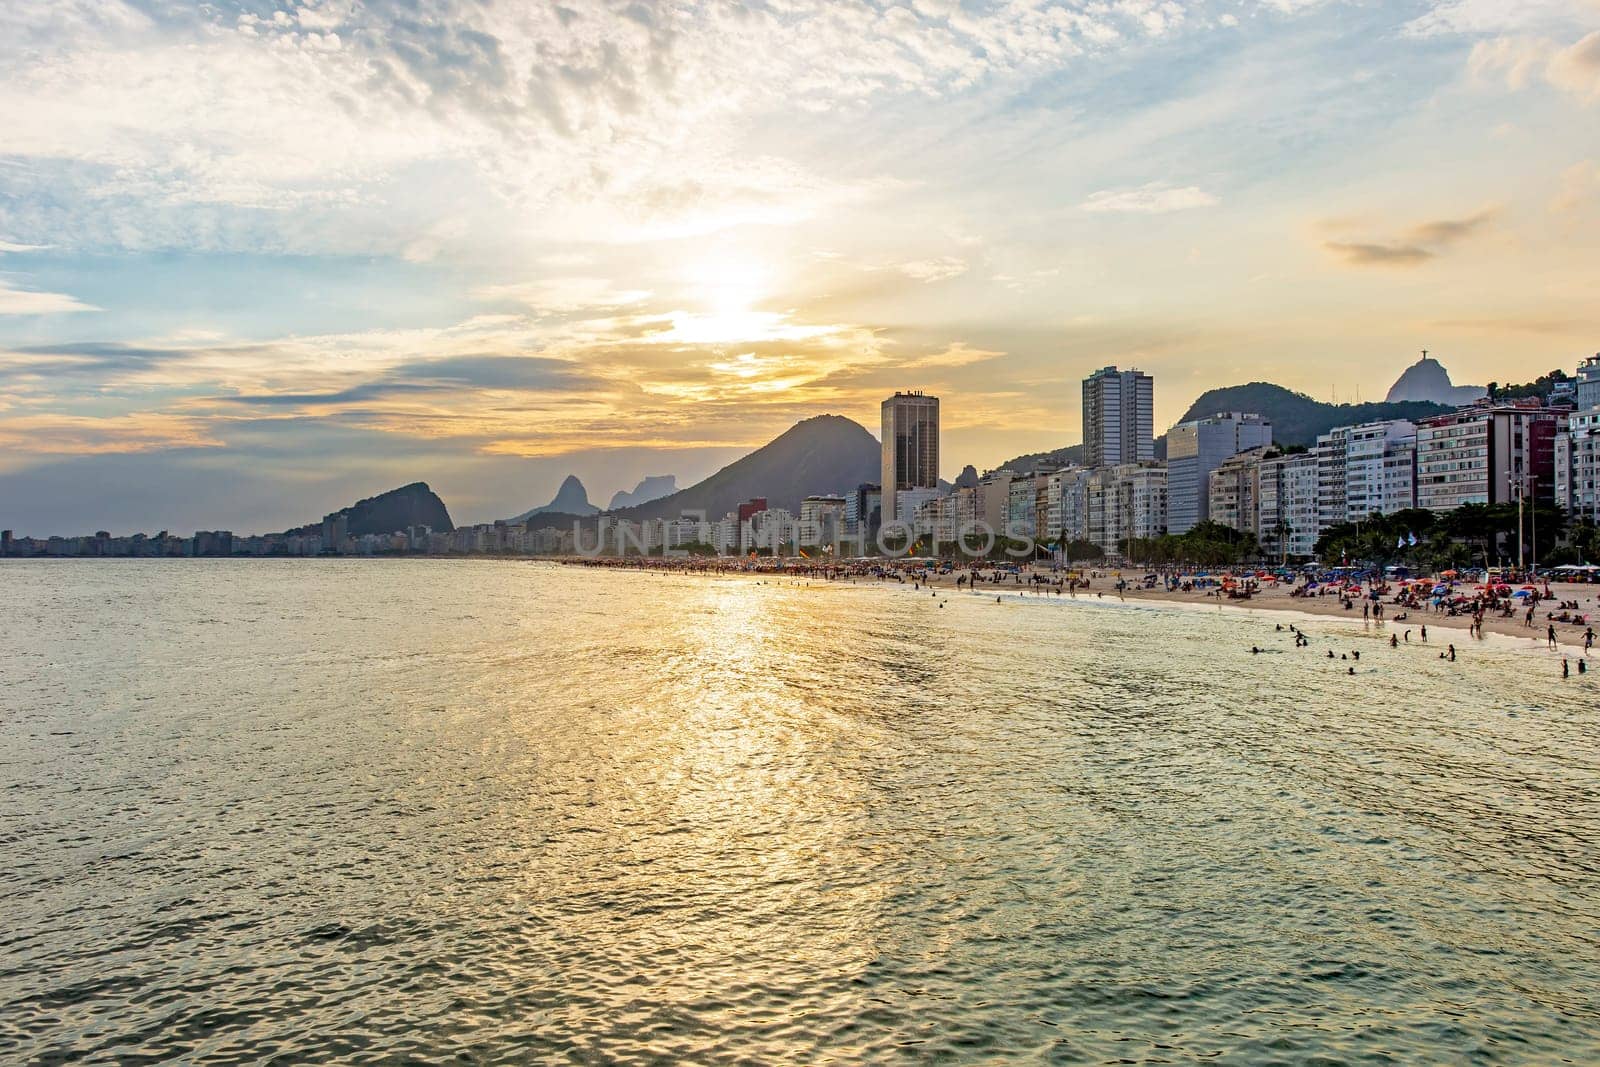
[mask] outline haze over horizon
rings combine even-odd
[[[32,532],[205,527],[276,530],[408,481],[428,480],[462,522],[501,518],[547,501],[570,472],[600,501],[654,473],[691,483],[812,414],[843,414],[875,431],[878,401],[899,387],[943,396],[945,473],[1079,440],[1079,379],[1109,363],[1154,375],[1158,432],[1208,388],[1264,379],[1327,400],[1375,400],[1425,347],[1461,382],[1527,380],[1600,349],[1600,0],[1356,2],[1293,0],[837,4],[519,5],[441,1],[261,5],[21,0],[0,11],[0,523]]]

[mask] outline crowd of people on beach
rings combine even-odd
[[[1008,594],[1024,598],[1155,596],[1180,600],[1190,596],[1252,607],[1265,590],[1275,591],[1263,606],[1291,607],[1335,597],[1335,604],[1318,610],[1354,612],[1359,602],[1363,622],[1385,627],[1397,626],[1387,641],[1393,649],[1411,643],[1414,632],[1427,645],[1427,622],[1413,620],[1417,614],[1459,627],[1464,618],[1467,636],[1482,640],[1487,620],[1518,620],[1525,631],[1542,621],[1544,643],[1551,651],[1560,649],[1558,625],[1567,627],[1587,658],[1594,645],[1593,611],[1584,610],[1584,592],[1554,592],[1547,578],[1542,585],[1527,583],[1516,589],[1499,580],[1464,585],[1456,572],[1446,571],[1435,577],[1396,579],[1353,574],[1347,567],[1324,575],[1262,570],[1215,572],[1199,568],[1163,567],[1129,575],[1121,571],[1058,563],[877,557],[853,559],[755,556],[641,556],[572,558],[563,562],[573,566],[692,575],[754,576],[759,579],[909,585],[914,593],[991,592],[999,602]],[[1308,647],[1309,639],[1302,628],[1290,625],[1296,648]],[[1438,654],[1441,661],[1456,662],[1458,652],[1453,642]],[[1562,659],[1563,677],[1571,676],[1571,663]],[[1576,673],[1587,674],[1587,665],[1580,656]]]

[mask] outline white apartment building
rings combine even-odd
[[[846,501],[843,497],[819,495],[805,497],[801,504],[800,518],[802,542],[807,545],[822,545],[835,543],[845,532]]]
[[[1086,516],[1085,538],[1099,546],[1107,555],[1120,555],[1125,541],[1146,540],[1161,536],[1167,531],[1167,468],[1162,463],[1124,464],[1090,472],[1085,480]]]
[[[1309,451],[1289,454],[1268,455],[1261,460],[1259,478],[1259,517],[1257,521],[1258,536],[1265,554],[1270,558],[1308,558],[1313,555],[1315,543],[1319,534],[1318,457]]]
[[[1265,445],[1238,453],[1224,461],[1211,473],[1209,486],[1211,521],[1259,538],[1260,526],[1260,486],[1261,464],[1268,450]]]
[[[1112,366],[1095,372],[1083,380],[1083,439],[1086,465],[1092,469],[1153,460],[1153,379],[1139,370],[1122,371]]]
[[[1004,524],[996,530],[997,534],[1015,538],[1031,538],[1035,531],[1035,478],[1027,476],[1015,478],[1010,484]]]
[[[1390,514],[1414,506],[1414,467],[1417,426],[1405,419],[1368,423],[1346,428],[1344,489],[1345,495],[1344,521],[1356,522],[1366,519],[1371,513]]]
[[[1570,511],[1572,519],[1600,522],[1600,440],[1600,402],[1596,405],[1569,416],[1567,429],[1556,437],[1554,458],[1555,502]]]
[[[1256,413],[1220,413],[1216,415],[1175,426],[1168,434],[1168,527],[1173,534],[1187,533],[1197,523],[1209,519],[1209,474],[1227,458],[1243,451],[1272,443],[1272,428],[1269,421]]]
[[[1501,402],[1486,401],[1443,415],[1427,418],[1418,423],[1416,461],[1417,506],[1437,511],[1452,510],[1468,503],[1499,503],[1512,501],[1520,491],[1541,498],[1551,486],[1555,441],[1565,413],[1543,407],[1537,400]]]

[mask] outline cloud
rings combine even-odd
[[[1591,159],[1574,164],[1563,172],[1557,194],[1550,201],[1550,210],[1555,213],[1565,213],[1572,212],[1600,197],[1600,165]]]
[[[1001,358],[1005,352],[969,347],[965,342],[952,342],[943,350],[899,364],[897,370],[916,370],[940,368],[955,368],[968,366]]]
[[[495,392],[566,392],[603,387],[603,380],[588,374],[570,361],[528,356],[476,355],[407,361],[390,369],[383,378],[333,391],[314,393],[278,392],[226,395],[213,398],[221,403],[251,406],[304,408],[351,407],[376,401],[425,397],[430,395]]]
[[[1175,0],[1053,3],[1039,0],[875,6],[804,0],[765,5],[649,0],[623,5],[505,5],[463,0],[301,4],[263,14],[226,5],[168,5],[152,16],[139,3],[65,1],[5,6],[0,19],[0,113],[7,117],[5,152],[35,173],[37,200],[57,215],[48,231],[37,219],[16,239],[128,248],[276,246],[295,252],[384,253],[423,263],[484,236],[512,242],[563,229],[617,239],[678,237],[737,224],[791,223],[814,216],[836,198],[872,194],[874,177],[855,168],[820,165],[759,133],[861,119],[876,110],[1029,87],[1083,59],[1207,26]],[[1240,10],[1282,11],[1284,0],[1244,0]],[[216,209],[217,216],[196,222],[198,208]]]
[[[538,312],[555,313],[585,310],[609,310],[637,304],[652,295],[647,289],[616,289],[611,281],[603,278],[573,276],[548,278],[535,281],[484,286],[472,291],[473,298],[485,302],[518,304]]]
[[[966,273],[968,269],[967,262],[957,257],[944,256],[935,258],[910,261],[899,265],[898,269],[908,277],[926,283],[933,283],[952,279]]]
[[[1329,241],[1323,245],[1328,251],[1340,257],[1348,264],[1358,266],[1413,266],[1435,258],[1435,252],[1417,246],[1380,244],[1360,242],[1345,242]]]
[[[1454,34],[1492,34],[1521,33],[1568,24],[1576,13],[1572,0],[1444,0],[1432,4],[1428,10],[1405,25],[1402,32],[1410,36],[1432,37]]]
[[[96,311],[100,309],[84,303],[69,295],[15,288],[0,277],[0,315],[45,315],[85,311]],[[0,255],[41,251],[48,246],[0,240]]]
[[[1566,48],[1556,52],[1549,61],[1546,74],[1551,84],[1563,89],[1587,104],[1600,100],[1600,31],[1595,31]]]
[[[66,294],[19,289],[12,286],[0,279],[0,315],[43,315],[102,310]]]
[[[1600,100],[1600,29],[1566,46],[1549,39],[1523,36],[1504,36],[1478,42],[1469,56],[1469,69],[1478,80],[1498,80],[1514,91],[1524,89],[1541,77],[1548,84],[1567,93],[1586,106]]]
[[[1082,210],[1095,213],[1117,213],[1162,214],[1212,206],[1218,203],[1217,197],[1195,186],[1175,187],[1156,182],[1130,189],[1097,191],[1089,196],[1080,206]]]
[[[124,454],[182,448],[220,447],[223,443],[214,436],[203,420],[168,413],[141,411],[115,415],[86,416],[63,413],[11,415],[0,421],[0,448],[35,455]]]
[[[1474,235],[1491,223],[1497,209],[1487,208],[1473,215],[1457,219],[1444,219],[1425,222],[1410,227],[1397,237],[1385,240],[1347,240],[1331,239],[1323,242],[1324,249],[1350,266],[1407,267],[1416,266],[1437,258],[1442,252]],[[1332,221],[1324,224],[1329,229],[1347,229],[1356,224],[1348,221]]]

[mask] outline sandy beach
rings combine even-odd
[[[940,592],[1072,599],[1076,598],[1173,603],[1230,610],[1297,612],[1307,615],[1354,621],[1362,620],[1362,601],[1356,600],[1348,610],[1339,596],[1292,596],[1293,584],[1264,582],[1249,599],[1231,599],[1215,588],[1189,591],[1142,588],[1143,570],[1087,570],[1091,586],[1071,593],[1029,581],[1033,575],[1052,581],[1061,576],[1046,569],[1022,572],[1020,583],[1008,579],[994,584],[986,579],[976,588],[957,585],[957,579],[968,572],[962,569],[950,574],[924,577],[907,574],[905,580]],[[1510,618],[1493,611],[1484,617],[1483,632],[1548,647],[1548,627],[1554,625],[1559,647],[1583,652],[1586,630],[1593,625],[1600,633],[1600,585],[1589,583],[1549,582],[1551,597],[1536,606],[1530,627],[1525,620],[1526,610],[1519,607]],[[1407,630],[1413,631],[1411,640],[1421,642],[1423,628],[1452,636],[1443,639],[1448,643],[1470,641],[1471,614],[1451,615],[1434,611],[1430,606],[1412,609],[1395,605],[1388,596],[1383,601],[1384,618],[1372,620],[1374,625],[1396,634],[1403,642]],[[720,567],[713,563],[705,572],[729,577],[826,579],[827,565],[797,560],[780,570],[767,559],[760,570],[743,570],[737,561],[723,557]],[[638,566],[645,572],[660,570],[699,573],[687,560],[674,565],[656,561]],[[857,575],[833,579],[858,584],[895,580]],[[1576,602],[1577,609],[1565,609],[1570,616],[1582,616],[1585,622],[1559,621],[1561,605]],[[1460,583],[1457,589],[1473,596],[1476,584]],[[1115,587],[1120,578],[1128,580],[1129,588],[1119,593]]]
[[[1594,624],[1600,633],[1600,585],[1551,582],[1550,587],[1555,602],[1545,601],[1536,608],[1531,629],[1525,623],[1522,609],[1509,619],[1492,612],[1485,617],[1483,631],[1546,646],[1548,625],[1555,625],[1559,644],[1582,651],[1586,626]],[[1337,595],[1292,597],[1290,585],[1264,583],[1262,589],[1246,600],[1232,600],[1215,590],[1175,592],[1129,588],[1122,596],[1128,601],[1165,601],[1230,609],[1290,611],[1351,621],[1363,618],[1360,601],[1349,611]],[[1375,623],[1402,637],[1407,629],[1413,630],[1413,641],[1420,640],[1420,628],[1455,635],[1445,640],[1472,640],[1466,635],[1473,618],[1469,615],[1450,616],[1427,609],[1404,609],[1385,602],[1385,617]],[[1580,604],[1579,612],[1591,621],[1584,624],[1563,623],[1547,617],[1561,614],[1555,603],[1574,601]],[[1108,576],[1097,581],[1087,595],[1119,596],[1114,590],[1117,572],[1105,572]]]

